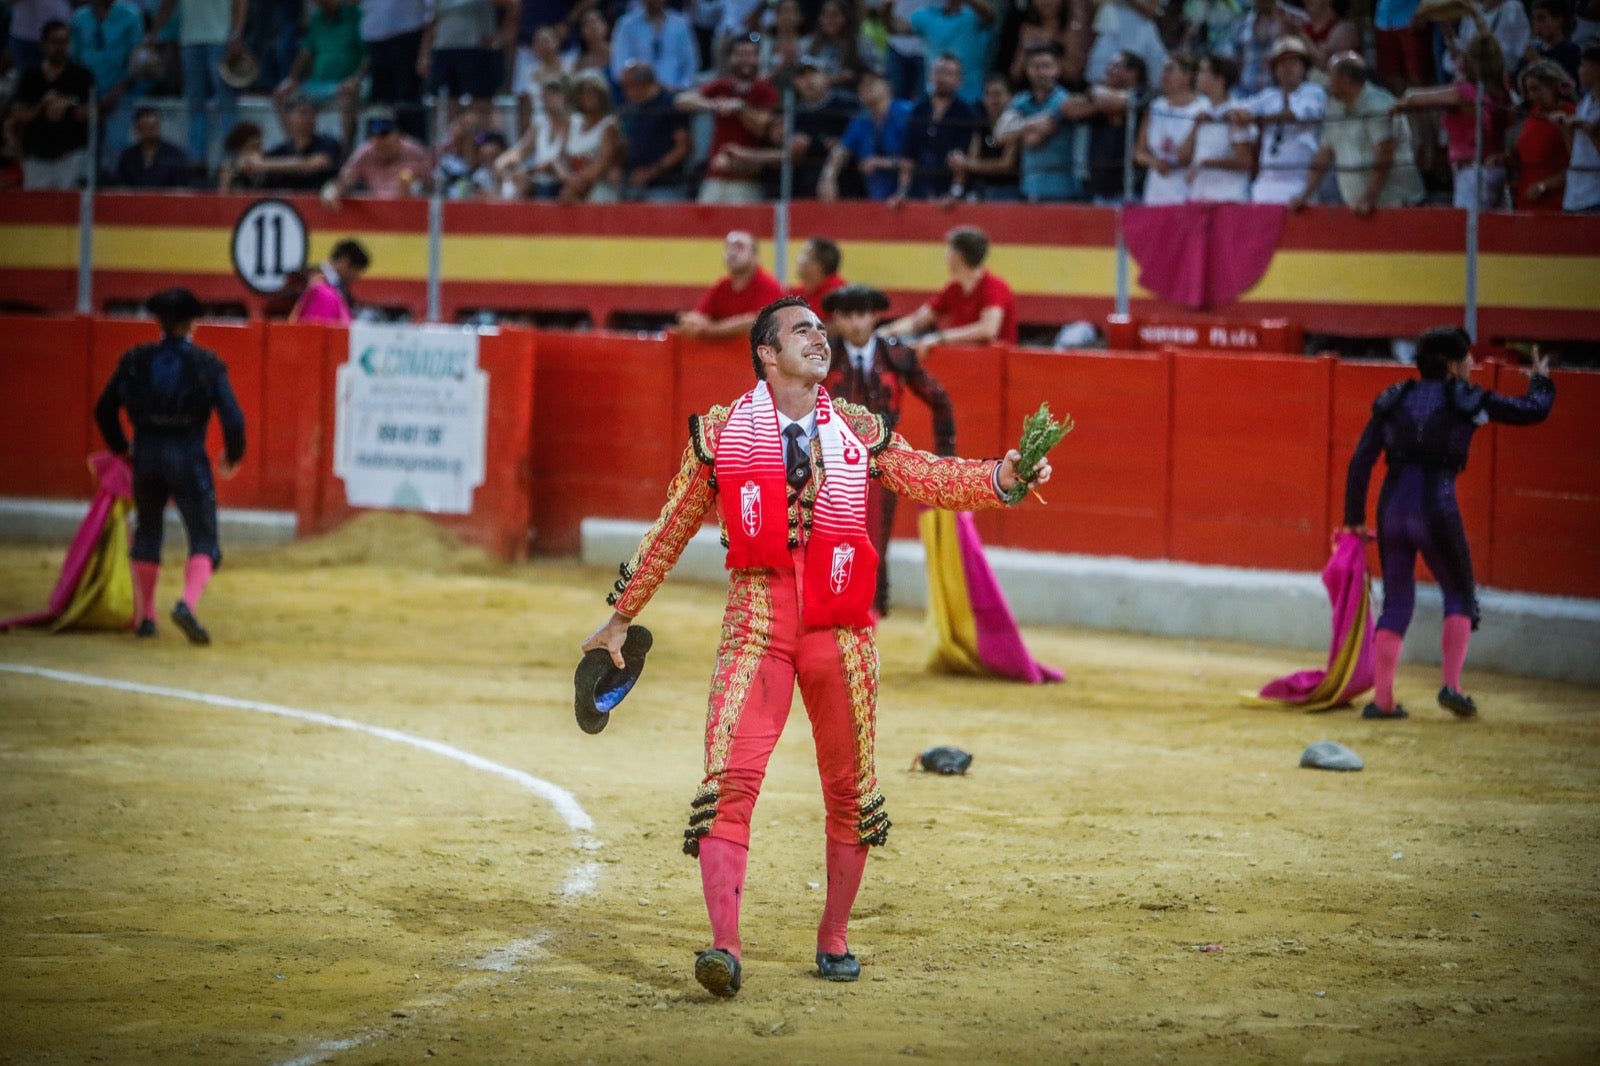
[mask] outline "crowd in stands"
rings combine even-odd
[[[1195,200],[1344,205],[1355,212],[1425,203],[1527,211],[1600,211],[1600,0],[1256,0],[87,0],[2,0],[0,187],[68,188],[83,183],[91,165],[100,184],[119,187],[319,190],[329,203],[349,194],[607,202],[629,200],[752,203],[777,197],[953,202],[961,200],[1172,204]],[[276,122],[238,121],[241,96],[259,101]],[[169,137],[162,118],[184,117],[183,134]]]

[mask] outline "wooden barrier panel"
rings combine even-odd
[[[1327,556],[1331,524],[1327,499],[1329,472],[1329,418],[1334,360],[1194,353],[1174,354],[1170,557],[1200,563],[1303,570],[1320,569]]]
[[[1070,414],[1076,426],[1052,455],[1053,478],[1042,493],[1049,505],[1030,503],[1006,514],[1006,544],[1017,548],[1155,559],[1167,556],[1168,475],[1171,459],[1171,356],[1164,353],[1041,353],[1015,349],[1008,358],[1005,425],[1020,430],[1022,420],[1046,400],[1057,418]]]
[[[541,554],[574,554],[578,551],[581,520],[588,516],[654,519],[665,499],[665,491],[687,438],[686,419],[677,418],[673,408],[676,345],[670,337],[637,337],[627,334],[540,332],[538,336],[537,383],[533,422],[534,527],[531,537],[532,549]]]
[[[1585,597],[1600,597],[1600,427],[1593,415],[1600,406],[1600,375],[1557,371],[1552,375],[1558,392],[1550,417],[1536,427],[1499,427],[1496,432],[1491,495],[1480,504],[1494,519],[1487,577],[1479,578],[1498,587]],[[1496,391],[1520,396],[1526,389],[1526,379],[1515,367],[1497,366]]]
[[[704,413],[714,406],[727,406],[753,387],[756,380],[747,337],[743,336],[713,341],[688,338],[671,333],[677,375],[673,390],[671,415],[675,423],[675,435],[679,440],[687,441],[687,420],[690,415]]]
[[[261,404],[262,418],[248,429],[247,462],[254,460],[260,471],[260,507],[290,511],[296,506],[296,485],[299,477],[302,409],[320,401],[320,390],[306,386],[320,380],[325,348],[335,336],[342,347],[347,334],[316,324],[295,324],[276,322],[267,324],[263,345],[264,356]]]
[[[88,452],[103,446],[93,428],[92,409],[104,382],[91,379],[88,357],[89,321],[85,318],[50,319],[0,316],[0,380],[5,384],[0,390],[0,491],[10,496],[87,497],[94,489],[86,464]]]

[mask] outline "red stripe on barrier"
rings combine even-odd
[[[884,203],[853,202],[848,205],[848,224],[841,225],[845,217],[840,205],[801,200],[790,207],[790,232],[799,240],[810,234],[826,234],[838,240],[943,242],[950,229],[970,224],[983,228],[993,244],[1104,247],[1115,243],[1115,210],[1075,205],[986,204],[979,208],[964,206],[954,213],[930,203],[911,203],[894,210]],[[844,273],[850,274],[847,250]]]
[[[703,205],[688,203],[664,209],[659,205],[612,204],[599,208],[549,203],[489,203],[457,202],[445,204],[444,231],[448,234],[537,237],[542,236],[575,236],[721,239],[729,230],[746,230],[762,241],[772,235],[773,213],[771,206],[749,207]]]
[[[1513,254],[1546,257],[1569,255],[1595,256],[1600,253],[1600,217],[1591,214],[1535,213],[1505,213],[1493,212],[1480,215],[1479,246],[1481,254]]]
[[[75,192],[41,191],[31,191],[24,194],[8,191],[5,196],[0,196],[0,224],[23,225],[77,225],[80,214],[81,200],[80,194]]]
[[[1464,253],[1466,245],[1466,213],[1452,208],[1414,208],[1378,210],[1366,218],[1357,217],[1342,207],[1313,207],[1287,215],[1279,248],[1285,251],[1321,250],[1359,252]]]

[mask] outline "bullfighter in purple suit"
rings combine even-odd
[[[1362,712],[1365,719],[1396,719],[1408,716],[1393,696],[1394,674],[1414,607],[1416,555],[1420,552],[1439,584],[1443,598],[1442,685],[1437,698],[1440,706],[1465,719],[1477,715],[1476,703],[1460,691],[1460,676],[1471,634],[1479,619],[1472,563],[1455,493],[1455,477],[1465,468],[1473,433],[1484,424],[1533,425],[1546,419],[1556,394],[1546,359],[1534,353],[1527,393],[1522,397],[1503,396],[1470,383],[1473,362],[1468,334],[1457,328],[1436,328],[1421,335],[1415,358],[1421,378],[1395,384],[1379,396],[1347,470],[1344,529],[1366,535],[1365,507],[1372,466],[1382,451],[1388,470],[1380,493],[1377,522],[1385,600],[1375,636],[1376,677],[1374,699]]]

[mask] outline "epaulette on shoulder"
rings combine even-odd
[[[869,455],[877,455],[889,446],[891,438],[885,421],[882,416],[859,405],[843,400],[834,402],[833,407],[843,417],[853,433],[867,446]]]
[[[1395,383],[1389,387],[1374,400],[1373,409],[1374,413],[1386,415],[1396,408],[1415,383],[1414,379]]]
[[[714,463],[716,442],[729,417],[730,408],[726,406],[715,406],[704,414],[694,414],[689,417],[690,438],[697,457],[704,465],[710,466]]]

